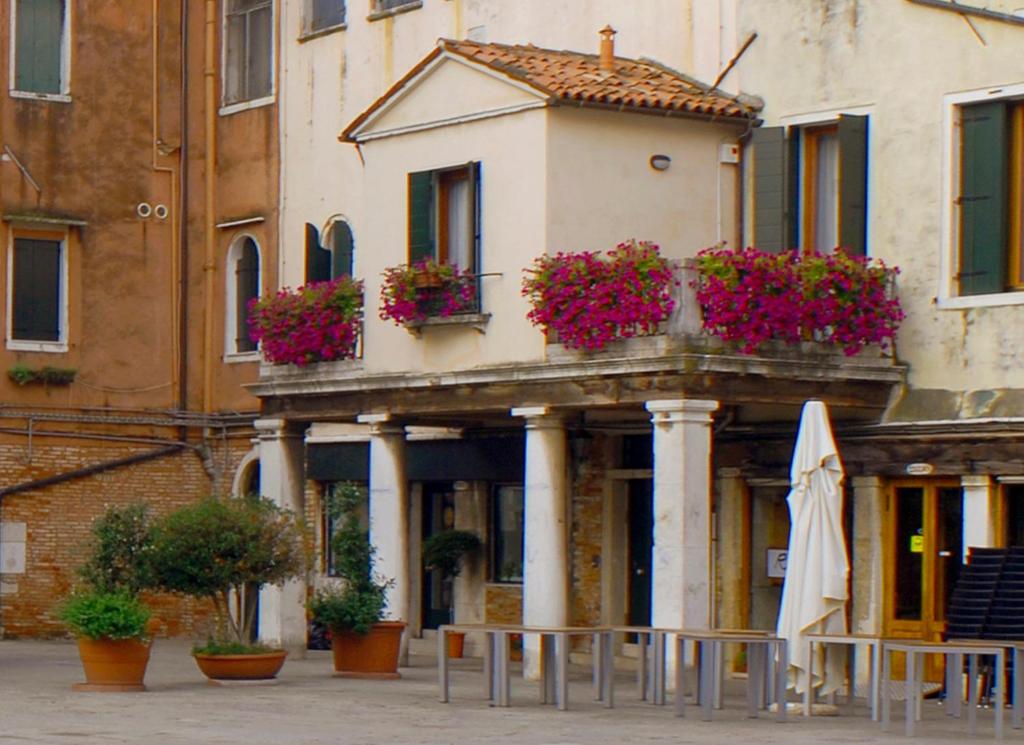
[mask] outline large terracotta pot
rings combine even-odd
[[[143,681],[150,654],[150,641],[95,639],[78,638],[78,647],[87,683],[74,684],[73,689],[77,691],[120,692],[143,691],[145,687]]]
[[[285,662],[287,652],[282,649],[262,654],[215,655],[195,653],[193,655],[202,673],[211,681],[268,680],[275,678]]]
[[[332,650],[336,677],[387,679],[396,679],[401,677],[397,670],[402,633],[406,625],[404,622],[379,622],[372,627],[368,634],[360,635],[345,631],[332,631]]]

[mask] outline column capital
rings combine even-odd
[[[657,424],[692,423],[710,425],[712,421],[712,413],[719,408],[719,402],[712,400],[690,399],[671,399],[669,400],[653,400],[645,402],[645,407],[651,414],[652,423]]]
[[[854,477],[850,480],[854,490],[875,489],[883,489],[883,478],[877,475],[859,475]]]
[[[960,480],[962,488],[982,488],[986,489],[994,486],[994,480],[990,475],[984,474],[973,474],[969,475],[962,475]]]
[[[549,406],[536,406],[532,407],[515,407],[510,410],[511,416],[526,419],[526,429],[563,429],[565,425],[564,419],[561,414],[553,413]]]
[[[357,422],[369,426],[371,436],[400,435],[404,437],[406,433],[404,425],[398,422],[393,420],[390,413],[374,413],[372,414],[362,414],[357,416]]]
[[[280,439],[304,438],[304,428],[298,424],[282,418],[264,418],[254,420],[253,426],[257,433],[257,441]]]

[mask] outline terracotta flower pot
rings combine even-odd
[[[143,681],[150,654],[150,641],[96,639],[78,638],[78,647],[87,683],[74,684],[73,690],[80,691],[111,692],[145,691]]]
[[[448,658],[459,659],[463,658],[465,638],[465,633],[461,632],[448,632],[447,636],[448,652]]]
[[[267,653],[257,654],[218,655],[195,653],[193,655],[200,670],[211,682],[226,680],[230,681],[247,680],[269,680],[275,678],[283,665],[288,653],[282,649]]]
[[[414,287],[418,289],[435,288],[440,288],[443,284],[444,280],[439,274],[431,272],[418,272],[413,275],[412,281]]]
[[[346,631],[332,631],[332,649],[335,673],[336,677],[388,679],[396,679],[401,677],[398,671],[398,662],[402,633],[406,625],[404,622],[379,622],[372,627],[367,635],[361,635]]]

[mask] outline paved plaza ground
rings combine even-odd
[[[598,745],[626,743],[702,743],[813,745],[821,743],[907,743],[900,734],[884,735],[863,710],[837,717],[795,718],[780,724],[764,714],[760,720],[746,719],[741,689],[732,690],[714,722],[700,722],[694,709],[686,719],[674,718],[672,707],[657,707],[637,701],[633,675],[624,671],[617,680],[615,709],[608,710],[592,700],[588,669],[575,668],[570,698],[571,710],[564,713],[537,703],[536,684],[514,680],[512,708],[491,708],[483,697],[479,660],[456,661],[452,677],[452,704],[438,703],[435,661],[416,657],[401,681],[360,681],[332,678],[329,652],[310,652],[307,659],[289,659],[276,686],[216,687],[207,685],[189,656],[188,643],[161,639],[155,644],[146,680],[149,691],[135,694],[73,693],[70,685],[83,677],[73,642],[0,641],[0,744],[29,743],[192,745],[207,743],[248,745],[367,744],[426,745],[492,743],[523,743],[531,745]],[[946,718],[940,704],[928,700],[916,742],[967,743],[966,722]],[[991,711],[980,711],[978,743],[993,737]],[[1007,741],[1024,740],[1024,732],[1010,729],[1007,715]],[[902,732],[902,721],[896,720],[893,729]]]

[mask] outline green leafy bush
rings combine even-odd
[[[76,635],[96,640],[101,639],[121,640],[130,639],[141,639],[146,637],[146,625],[150,617],[150,610],[134,596],[126,592],[83,591],[72,595],[64,602],[59,611],[59,617]]]
[[[100,517],[93,522],[87,560],[79,569],[80,576],[91,588],[104,593],[126,592],[134,597],[144,590],[152,588],[155,582],[152,564],[152,530],[146,505],[137,503],[125,506],[112,506]]]
[[[335,568],[344,581],[343,588],[320,590],[309,603],[308,607],[314,619],[334,631],[351,631],[361,634],[367,634],[371,627],[383,617],[387,590],[393,582],[374,576],[374,548],[370,543],[368,531],[362,527],[359,518],[359,509],[363,499],[362,491],[355,484],[345,483],[335,488],[328,499],[328,511],[332,517],[342,521],[330,544]]]
[[[423,557],[426,568],[439,570],[444,578],[453,578],[459,576],[461,569],[461,563],[463,558],[479,550],[482,544],[481,539],[474,533],[462,530],[448,529],[434,534],[427,538],[423,546]]]
[[[304,569],[301,528],[292,514],[279,508],[272,501],[258,497],[233,498],[210,497],[174,511],[154,526],[153,566],[157,583],[164,590],[212,600],[216,612],[218,641],[230,641],[245,645],[251,637],[254,620],[255,604],[249,606],[244,618],[238,619],[229,612],[229,597],[232,591],[239,592],[248,583],[257,588],[264,584],[280,584],[299,575]]]
[[[209,639],[206,644],[193,646],[192,654],[217,655],[242,655],[265,654],[277,651],[268,646],[260,644],[245,644],[234,641],[221,641]]]

